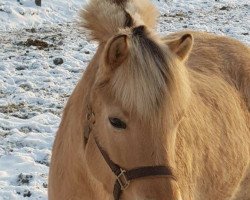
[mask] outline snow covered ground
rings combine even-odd
[[[42,6],[40,7],[35,5],[35,0],[0,0],[0,19],[1,29],[20,28],[26,27],[43,26],[44,23],[49,24],[55,24],[62,23],[73,20],[77,14],[77,12],[81,7],[86,0],[56,0],[52,1],[46,0],[42,0]]]
[[[48,169],[51,153],[51,149],[64,105],[95,51],[96,45],[87,41],[85,32],[77,27],[77,12],[85,0],[58,0],[50,1],[42,0],[42,7],[37,7],[33,0],[0,0],[0,131],[0,200],[31,199],[47,199],[47,187]],[[161,12],[159,28],[159,32],[166,33],[184,29],[192,29],[213,32],[230,36],[250,45],[250,4],[248,0],[153,0]]]

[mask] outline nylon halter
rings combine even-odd
[[[101,147],[96,138],[95,137],[95,142],[99,150],[107,164],[115,175],[116,176],[116,180],[114,184],[113,194],[114,200],[120,200],[120,198],[122,194],[122,192],[128,188],[130,184],[130,182],[136,179],[144,178],[154,176],[162,176],[176,180],[176,177],[174,176],[171,168],[167,166],[146,166],[130,169],[132,170],[126,170],[122,168],[117,164],[112,161],[106,151]],[[89,126],[85,128],[84,135],[85,141],[89,139],[89,135],[92,129]],[[87,118],[90,122],[90,116],[88,113]],[[93,112],[91,112],[91,116],[95,116]],[[94,124],[93,120],[91,124]]]

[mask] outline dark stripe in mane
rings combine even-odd
[[[134,22],[132,17],[131,16],[125,9],[127,1],[128,0],[110,0],[112,4],[113,3],[117,5],[117,6],[121,7],[121,10],[122,8],[125,14],[125,19],[124,28],[129,27],[129,28],[133,26]]]
[[[141,47],[141,51],[142,51],[144,55],[146,52],[151,56],[161,73],[165,80],[167,80],[166,73],[167,75],[167,66],[165,58],[164,53],[160,47],[151,39],[147,37],[146,31],[147,31],[145,26],[138,26],[133,29],[133,36],[136,37]]]
[[[145,35],[145,26],[141,25],[142,26],[135,27],[133,30],[133,36],[137,37],[135,36],[141,36],[141,37]]]
[[[124,7],[124,6],[127,2],[127,0],[110,0],[111,2],[123,7]]]
[[[130,14],[126,11],[124,9],[126,20],[124,25],[125,29],[127,27],[132,27],[134,23],[133,19]]]

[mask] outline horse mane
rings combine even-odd
[[[114,71],[106,73],[104,68],[105,64],[100,59],[99,68],[96,77],[96,85],[102,86],[100,92],[105,91],[104,96],[111,101],[115,101],[121,105],[123,109],[130,113],[137,114],[144,121],[152,121],[152,116],[155,115],[155,118],[166,110],[173,113],[173,120],[180,117],[179,114],[183,112],[190,91],[185,67],[181,63],[155,33],[153,29],[156,22],[156,18],[158,14],[154,6],[149,1],[131,0],[91,0],[86,7],[81,12],[82,25],[89,31],[92,39],[97,41],[102,45],[107,46],[111,40],[117,36],[124,34],[128,36],[129,55],[125,62]],[[167,109],[162,107],[167,105]],[[167,120],[171,123],[171,119]]]
[[[91,36],[91,39],[95,40],[101,43],[107,41],[111,37],[117,33],[121,28],[131,27],[139,24],[144,24],[151,28],[154,28],[158,14],[158,12],[154,6],[147,0],[143,1],[137,0],[91,0],[84,9],[81,10],[80,15],[81,20],[80,24],[89,31],[89,35]]]
[[[137,115],[139,119],[147,122],[154,121],[152,118],[159,119],[159,114],[165,114],[164,111],[167,110],[173,113],[172,117],[175,122],[178,117],[186,105],[190,90],[187,76],[185,72],[186,68],[182,66],[181,62],[170,52],[167,46],[160,41],[154,33],[144,26],[139,26],[128,29],[121,30],[120,34],[125,33],[128,37],[129,55],[124,63],[113,71],[109,72],[106,68],[109,68],[103,63],[101,63],[96,77],[96,84],[105,98],[109,98],[109,102],[116,101],[125,110],[131,114]],[[172,123],[171,119],[168,120]]]

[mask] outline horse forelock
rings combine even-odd
[[[139,26],[131,29],[131,33],[129,41],[129,55],[126,61],[114,71],[110,72],[108,81],[105,80],[103,92],[111,99],[121,104],[122,108],[130,113],[137,114],[142,119],[146,119],[151,120],[153,115],[157,115],[163,110],[164,102],[168,95],[171,78],[171,70],[168,69],[171,64],[168,59],[167,53],[149,34],[144,26]]]

